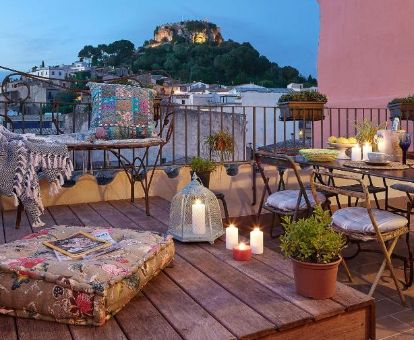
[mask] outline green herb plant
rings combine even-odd
[[[406,97],[399,98],[395,98],[389,102],[389,106],[391,104],[395,104],[399,103],[404,104],[413,104],[414,102],[414,94]]]
[[[384,122],[378,125],[376,125],[368,119],[364,119],[364,120],[357,122],[355,125],[357,132],[356,137],[357,141],[361,144],[367,142],[374,144],[376,134],[377,135],[378,130],[387,128],[386,127],[386,122]]]
[[[219,157],[221,164],[226,160],[230,160],[234,151],[234,140],[232,135],[227,131],[221,130],[209,136],[205,139],[205,145],[213,157]]]
[[[281,248],[285,256],[303,262],[325,264],[333,262],[339,259],[340,254],[346,243],[343,235],[333,230],[330,226],[331,222],[331,218],[328,211],[324,211],[320,206],[317,206],[314,212],[309,218],[292,221],[290,216],[283,217],[282,222],[285,232],[280,238],[281,244]]]
[[[217,165],[213,162],[209,160],[199,157],[194,157],[191,162],[190,164],[191,168],[191,170],[197,173],[206,172],[211,172],[215,170]]]
[[[309,91],[304,91],[292,92],[285,94],[280,97],[278,101],[279,103],[295,101],[302,102],[319,102],[326,103],[327,101],[327,96],[317,91],[311,91],[307,90]]]

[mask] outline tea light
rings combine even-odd
[[[250,232],[250,245],[252,249],[252,253],[255,254],[262,254],[263,252],[263,232],[257,227],[255,227],[253,231]]]
[[[362,160],[368,160],[368,153],[372,152],[372,145],[368,142],[366,142],[363,146],[362,150],[362,154],[363,154]]]
[[[361,146],[358,144],[353,147],[352,146],[351,153],[351,160],[354,161],[361,161],[361,157],[362,151]]]
[[[226,249],[230,249],[231,250],[238,245],[238,228],[236,227],[232,224],[230,224],[226,229]]]
[[[242,242],[241,243],[233,248],[233,256],[234,260],[239,261],[247,261],[251,259],[252,251],[251,247]]]
[[[198,198],[192,206],[192,230],[194,234],[196,234],[200,235],[205,234],[206,230],[205,225],[205,206]]]

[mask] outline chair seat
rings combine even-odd
[[[391,187],[392,189],[409,193],[414,194],[414,183],[394,183],[396,184],[392,184]]]
[[[341,229],[348,232],[352,232],[374,234],[375,230],[368,213],[367,209],[362,207],[349,207],[341,209],[334,212],[332,216],[332,224],[337,229]],[[372,209],[372,211],[381,233],[391,232],[407,225],[408,221],[405,217],[390,212],[378,209]]]
[[[284,191],[279,191],[272,194],[267,198],[266,204],[277,209],[285,211],[291,211],[295,210],[300,190],[282,190]],[[313,208],[316,204],[311,191],[306,189],[306,193],[309,199],[311,205]],[[299,207],[300,210],[304,210],[307,209],[306,201],[302,195]],[[321,193],[318,192],[318,200],[322,203],[326,202],[326,197]]]

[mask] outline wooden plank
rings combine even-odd
[[[23,340],[27,339],[36,340],[53,340],[57,339],[62,340],[68,340],[73,339],[68,329],[67,325],[49,321],[28,319],[16,318],[16,322],[18,330],[19,339]]]
[[[89,205],[110,224],[115,227],[124,228],[130,228],[135,229],[139,227],[136,223],[122,213],[112,205],[107,202],[98,202],[96,203],[90,203]],[[124,205],[131,205],[125,201]],[[118,205],[122,206],[122,202]]]
[[[292,329],[280,332],[278,334],[261,338],[267,340],[276,340],[280,339],[287,340],[295,340],[299,339],[314,340],[326,339],[345,340],[351,339],[356,340],[375,339],[375,328],[370,324],[371,320],[369,313],[367,309],[361,309],[351,312],[342,314],[313,323],[304,325],[303,327]]]
[[[32,233],[32,229],[28,219],[25,212],[22,215],[21,224],[19,229],[15,228],[16,215],[16,211],[14,210],[12,211],[5,211],[3,214],[3,220],[5,236],[5,242],[11,242],[20,239],[29,234]]]
[[[242,301],[274,324],[276,328],[285,328],[294,327],[312,321],[312,315],[283,298],[278,293],[273,291],[229,265],[223,262],[213,255],[195,245],[184,245],[177,243],[176,245],[177,253],[210,278],[230,292]]]
[[[260,315],[221,286],[209,278],[191,265],[181,257],[177,256],[174,261],[174,267],[165,269],[165,274],[177,284],[199,304],[224,325],[228,329],[239,338],[254,334],[258,334],[263,335],[275,332],[275,325]]]
[[[97,327],[95,326],[72,326],[74,325],[69,326],[74,340],[90,340],[94,339],[99,340],[114,340],[112,339],[126,340],[128,339],[123,332],[117,323],[115,319],[110,319],[102,326]]]
[[[75,339],[97,339],[101,340],[106,339],[127,339],[125,335],[120,327],[117,323],[115,319],[110,319],[103,326],[99,327],[69,326],[72,334]],[[47,208],[53,217],[57,224],[72,225],[79,226],[84,225],[82,222],[68,206],[55,206]]]
[[[337,282],[337,288],[336,295],[331,299],[339,303],[349,310],[358,309],[363,306],[367,306],[373,304],[374,300],[370,297],[363,293],[344,284]],[[285,258],[280,254],[269,249],[265,248],[263,254],[259,255],[253,255],[254,258],[264,263],[274,269],[292,278],[294,277],[292,265],[290,260]],[[248,239],[242,238],[246,241]]]
[[[174,283],[162,272],[150,283],[145,287],[143,293],[156,307],[160,312],[174,327],[180,335],[186,339],[231,339],[235,338],[234,336]]]
[[[47,208],[55,221],[56,221],[56,224],[65,225],[81,226],[82,225],[80,221],[74,213],[72,212],[68,206],[58,205],[60,206],[52,206]]]
[[[341,313],[345,310],[343,306],[331,300],[314,300],[298,295],[295,290],[294,282],[291,278],[259,261],[254,258],[246,262],[242,262],[233,260],[232,253],[226,250],[224,242],[216,242],[215,246],[210,246],[202,245],[201,247],[224,262],[229,264],[240,271],[273,291],[300,308],[306,311],[316,319],[324,318]],[[192,261],[199,261],[195,257],[197,254],[196,252],[189,253],[191,248],[188,248],[189,256]],[[195,256],[191,258],[191,253]]]
[[[134,299],[115,315],[115,317],[125,333],[130,340],[153,339],[157,338],[160,339],[177,340],[182,338],[164,318],[146,297],[140,292]]]
[[[134,205],[128,201],[110,201],[109,203],[119,211],[121,212],[131,220],[139,227],[144,230],[153,231],[163,233],[167,232],[167,226],[163,223],[151,216],[147,216],[144,211],[138,208]],[[167,221],[164,223],[169,223]]]
[[[141,299],[135,299],[128,304],[126,308],[117,313],[115,319],[124,332],[125,332],[129,339],[136,338],[136,339],[150,337],[155,335],[160,338],[172,331],[172,335],[180,338],[174,330],[145,297],[141,295]],[[117,225],[112,225],[104,218],[90,205],[83,204],[81,205],[72,205],[70,208],[83,225],[90,225],[108,227],[117,227]],[[143,326],[143,322],[150,317],[148,316],[154,317],[150,324]],[[101,211],[109,206],[114,210],[108,203],[103,205],[98,203],[98,206],[102,207]],[[150,307],[148,311],[143,310],[148,307]],[[124,311],[129,311],[129,313]]]

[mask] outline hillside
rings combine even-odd
[[[198,21],[191,21],[174,24],[167,24],[156,28],[154,32],[154,39],[145,42],[143,46],[136,50],[133,43],[127,40],[119,40],[108,45],[102,44],[95,47],[90,45],[85,46],[77,55],[81,58],[89,58],[94,66],[128,66],[134,73],[141,71],[164,70],[174,78],[184,82],[199,81],[229,85],[234,85],[251,82],[268,87],[286,87],[290,82],[303,83],[307,86],[316,86],[316,79],[310,76],[304,77],[296,68],[289,66],[280,67],[277,63],[269,61],[266,57],[262,55],[249,43],[240,43],[230,40],[224,41],[219,28],[215,24]]]

